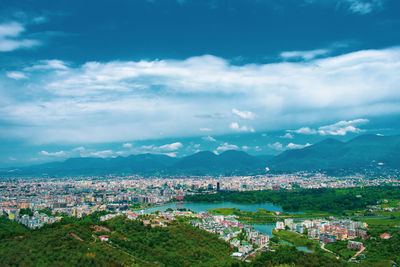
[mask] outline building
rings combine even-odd
[[[100,241],[105,242],[109,241],[109,236],[107,235],[102,235],[100,236],[99,237]]]
[[[284,230],[285,229],[285,225],[284,222],[280,221],[276,222],[276,228],[274,229],[279,230]]]
[[[239,246],[238,251],[243,253],[246,254],[251,251],[253,250],[253,248],[252,244],[251,244],[247,242],[243,242],[241,246]]]
[[[383,239],[390,239],[391,237],[391,235],[387,233],[382,233],[384,234],[381,234],[380,238]]]
[[[363,243],[354,241],[350,241],[349,240],[347,248],[348,247],[350,249],[354,249],[355,251],[355,249],[359,250],[363,248]]]
[[[284,220],[285,226],[289,226],[294,223],[293,219],[289,218],[288,218]]]
[[[325,243],[329,243],[336,242],[337,240],[336,236],[331,235],[327,234],[320,234],[319,236],[319,240]]]

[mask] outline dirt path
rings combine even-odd
[[[341,258],[335,253],[330,250],[326,249],[325,247],[325,243],[322,243],[321,248],[322,249],[325,251],[326,251],[336,256],[336,260],[337,259]]]
[[[364,247],[354,255],[349,261],[352,259],[357,259],[355,258],[367,248],[365,247]]]
[[[80,237],[73,233],[69,233],[71,234],[71,236],[80,241],[83,241]]]

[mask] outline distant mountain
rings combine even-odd
[[[270,168],[274,170],[286,171],[328,169],[368,168],[375,167],[400,168],[400,136],[390,136],[362,135],[344,143],[334,139],[327,139],[308,147],[302,149],[286,151],[275,157],[269,160]]]
[[[204,151],[182,158],[169,169],[179,173],[188,173],[200,175],[201,174],[227,174],[225,175],[234,174],[240,174],[259,173],[264,171],[268,161],[272,157],[258,157],[252,156],[243,151],[229,150],[217,155],[208,151]]]
[[[145,154],[133,155],[126,157],[108,158],[104,159],[100,158],[71,158],[61,162],[54,162],[15,169],[15,168],[1,172],[0,175],[41,175],[45,174],[50,176],[87,175],[126,174],[159,175],[215,175],[248,174],[259,173],[265,168],[267,161],[272,156],[253,156],[241,151],[230,150],[217,155],[209,151],[203,151],[181,158],[175,158],[164,155],[156,154]]]
[[[265,167],[269,167],[272,172],[285,172],[318,170],[367,169],[371,170],[380,169],[400,169],[400,136],[389,136],[363,135],[346,142],[342,142],[335,139],[329,138],[310,146],[300,149],[286,151],[275,157],[266,155],[260,156],[253,156],[242,151],[230,150],[217,155],[209,151],[204,151],[180,158],[175,158],[158,154],[142,154],[125,157],[109,158],[105,159],[99,158],[73,158],[60,162],[54,162],[16,169],[16,168],[0,171],[0,175],[25,175],[29,176],[46,174],[52,176],[85,175],[128,174],[155,175],[248,175],[265,173]]]
[[[165,155],[153,154],[140,154],[138,155],[131,155],[127,157],[107,158],[106,159],[100,158],[71,158],[61,162],[54,162],[22,168],[18,171],[13,171],[13,175],[19,174],[30,175],[46,174],[49,175],[93,175],[118,174],[152,173],[156,173],[165,169],[175,163],[177,159]]]

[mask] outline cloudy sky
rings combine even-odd
[[[240,149],[252,154],[277,154],[288,149],[298,149],[327,138],[336,138],[344,141],[366,133],[387,135],[400,134],[400,12],[400,1],[396,0],[187,0],[126,0],[104,1],[0,0],[0,167],[18,166],[75,157],[112,157],[143,153],[161,153],[179,157],[203,150],[219,153],[229,149]]]

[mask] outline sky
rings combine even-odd
[[[0,168],[29,165],[75,157],[113,157],[144,153],[157,153],[180,157],[204,150],[220,153],[230,149],[242,150],[254,155],[267,154],[275,155],[287,150],[304,148],[329,137],[345,141],[362,134],[395,135],[400,132],[400,0],[142,0],[87,1],[0,0]]]

